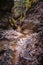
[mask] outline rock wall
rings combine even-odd
[[[20,25],[21,30],[20,32],[18,29],[14,30],[12,29],[8,30],[10,29],[6,30],[8,29],[4,30],[0,29],[0,65],[41,65],[42,64],[43,65],[43,2],[39,2],[36,6],[34,12],[28,14],[28,17],[27,15],[23,21],[21,21],[17,22],[18,26],[17,24],[18,28]]]

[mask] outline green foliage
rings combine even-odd
[[[20,1],[17,0],[15,1],[14,2],[14,6],[16,10],[17,13],[20,14],[24,13],[25,11],[26,10],[31,7],[31,4],[39,0],[18,0]]]
[[[39,0],[17,0],[15,1],[14,2],[14,15],[17,19],[16,21],[19,19],[19,20],[23,20],[25,18],[25,14],[27,10],[31,7],[31,4],[38,1]],[[18,18],[17,17],[20,15],[20,17]],[[15,22],[14,19],[13,21]]]
[[[28,9],[31,5],[31,1],[30,0],[26,0],[26,8]]]

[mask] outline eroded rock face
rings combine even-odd
[[[28,65],[32,64],[30,65],[35,65],[39,64],[39,62],[41,59],[42,49],[41,42],[39,42],[39,34],[37,33],[33,33],[29,35],[23,35],[23,34],[13,30],[7,30],[9,31],[5,31],[3,34],[5,38],[5,42],[4,40],[0,41],[1,45],[2,43],[4,48],[3,47],[3,51],[5,49],[6,50],[0,57],[1,57],[0,60],[1,64],[3,65],[4,62],[4,65],[26,65],[24,64]],[[8,59],[8,60],[7,61],[7,59]]]
[[[20,31],[9,29],[11,30],[2,30],[4,31],[0,30],[1,31],[0,34],[1,34],[0,37],[1,35],[0,40],[0,50],[1,48],[0,54],[1,52],[0,57],[0,65],[41,65],[42,62],[42,65],[43,65],[43,60],[42,61],[41,63],[41,59],[43,59],[43,45],[42,41],[43,43],[43,16],[40,12],[39,14],[40,6],[39,9],[37,13],[31,15],[30,13],[29,17],[27,22],[26,18],[25,21],[22,22],[24,22],[22,26],[20,27],[23,29],[22,32],[18,32]],[[28,34],[27,31],[26,30],[28,30]],[[32,30],[31,32],[29,31]],[[24,30],[24,34],[23,32]]]

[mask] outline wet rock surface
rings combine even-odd
[[[9,29],[10,30],[6,29],[8,30],[3,30],[3,28],[0,28],[0,65],[41,65],[42,64],[43,65],[43,16],[42,11],[43,13],[42,9],[43,11],[43,2],[39,2],[38,7],[39,7],[38,9],[36,5],[36,9],[35,12],[36,10],[35,14],[34,11],[32,14],[30,13],[27,18],[26,18],[22,21],[19,23],[20,22],[16,23],[19,24],[17,25],[21,27],[21,31],[19,31],[16,29],[17,30]]]

